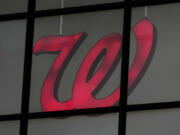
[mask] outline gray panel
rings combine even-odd
[[[0,63],[1,61],[0,72],[1,76],[0,77],[0,114],[9,113],[16,113],[20,112],[21,104],[21,99],[22,85],[23,75],[24,55],[25,43],[25,39],[26,21],[24,20],[20,20],[18,21],[14,21],[0,22],[0,51],[1,49],[0,56]]]
[[[3,135],[19,135],[19,123],[21,122],[17,121],[9,121],[5,122],[0,122],[0,134]]]
[[[41,10],[52,9],[56,9],[61,7],[61,0],[36,0],[36,10]]]
[[[0,14],[4,14],[13,13],[23,12],[27,11],[27,0],[1,0],[0,3]]]
[[[180,84],[180,61],[179,63],[180,52],[179,54],[180,48],[179,44],[180,40],[180,26],[179,28],[180,21],[179,14],[180,10],[179,8],[180,4],[167,4],[169,5],[153,6],[148,7],[148,19],[153,23],[156,28],[157,32],[157,37],[155,52],[152,60],[144,76],[137,86],[131,94],[128,99],[128,104],[150,103],[157,102],[173,101],[180,100],[180,90],[179,92],[180,87],[179,82]],[[132,16],[132,26],[137,23],[144,18],[145,8],[143,7],[141,8],[134,8]],[[133,33],[131,33],[131,37],[130,60],[131,64],[136,51],[136,42],[135,37]]]
[[[56,118],[52,119],[52,118],[47,119],[35,120],[30,120],[29,123],[28,131],[28,135],[37,135],[35,134],[42,135],[51,135],[53,132],[53,135],[97,135],[117,135],[118,133],[118,114],[116,113],[114,114],[95,115],[85,116],[78,116],[62,118]]]
[[[88,35],[79,48],[75,54],[64,72],[58,91],[58,96],[61,101],[65,101],[70,99],[72,92],[72,88],[75,77],[80,65],[87,54],[94,45],[99,40],[106,35],[115,32],[122,33],[123,14],[123,10],[110,10],[112,11],[107,11],[87,13],[63,16],[63,20],[62,31],[63,35],[70,35],[81,32],[86,32]],[[40,100],[41,89],[45,78],[48,72],[48,71],[57,55],[43,54],[45,55],[33,56],[32,74],[31,91],[31,98],[30,111],[41,111]],[[46,18],[37,19],[35,25],[35,38],[34,45],[40,37],[47,35],[58,35],[59,29],[60,17],[50,17]],[[121,63],[120,61],[117,67],[110,78],[100,92],[96,97],[100,99],[106,97],[111,93],[119,86],[120,82],[120,69]]]
[[[177,135],[180,131],[180,119],[179,115],[180,113],[180,109],[172,109],[168,110],[167,108],[167,110],[149,111],[131,112],[127,114],[127,122],[126,131],[126,135],[165,135]]]

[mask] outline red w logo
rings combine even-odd
[[[87,108],[106,107],[114,105],[118,101],[120,97],[120,87],[118,86],[111,95],[103,99],[99,100],[93,97],[92,92],[96,90],[101,88],[111,75],[118,63],[120,59],[121,53],[121,43],[122,39],[120,34],[114,33],[107,35],[97,42],[94,46],[89,52],[80,66],[75,79],[73,86],[72,94],[72,98],[65,102],[59,102],[54,94],[57,90],[64,71],[69,62],[75,53],[79,46],[85,38],[86,33],[81,33],[70,36],[44,37],[39,40],[36,44],[33,51],[36,54],[51,52],[55,52],[59,54],[52,65],[44,82],[42,89],[41,102],[43,111],[52,111],[67,110]],[[153,45],[154,37],[154,29],[152,24],[148,19],[143,19],[133,27],[133,31],[136,37],[137,45],[136,54],[129,72],[129,76],[128,91],[129,95],[132,90],[133,90],[140,80],[145,72],[151,60],[154,49]],[[102,62],[100,66],[94,74],[95,65],[100,61],[102,57],[104,57]]]

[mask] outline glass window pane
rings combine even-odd
[[[56,9],[61,7],[61,0],[36,0],[36,10],[41,10],[52,9]]]
[[[1,0],[0,3],[0,14],[4,14],[13,13],[23,12],[27,11],[27,0]]]
[[[132,21],[131,41],[130,56],[130,64],[131,68],[129,74],[129,92],[130,94],[128,100],[128,104],[134,104],[149,103],[160,102],[175,101],[180,100],[180,84],[179,86],[180,78],[180,64],[179,60],[180,54],[179,52],[180,48],[179,44],[180,40],[179,36],[180,34],[180,28],[179,26],[180,20],[178,16],[180,9],[179,8],[180,4],[166,4],[168,5],[149,6],[147,11],[148,15],[145,19],[145,7],[137,8],[133,8]],[[134,61],[134,65],[132,64]]]
[[[165,110],[149,111],[145,111],[129,112],[127,115],[127,122],[126,131],[126,135],[153,135],[151,134],[158,135],[178,135],[176,134],[180,132],[180,119],[179,115],[180,113],[180,109],[172,109],[168,110],[169,109]]]
[[[1,76],[0,77],[0,105],[0,114],[13,113],[18,113],[20,112],[21,104],[21,94],[22,90],[23,74],[24,56],[25,42],[26,20],[19,20],[17,21],[12,21],[0,22],[0,63],[1,61],[0,72]]]
[[[0,122],[0,134],[3,135],[19,135],[19,123],[21,122],[17,121],[9,121],[5,122]]]
[[[47,1],[41,0],[36,0],[36,9],[39,10],[54,9],[60,8],[63,7],[68,7],[83,6],[91,5],[96,4],[101,4],[110,3],[117,2],[121,2],[124,0],[45,0]]]
[[[90,105],[96,104],[98,99],[98,105],[102,104],[107,106],[107,99],[104,101],[100,100],[110,96],[111,98],[108,106],[114,105],[118,100],[119,97],[118,90],[120,82],[120,50],[122,27],[123,19],[123,10],[110,10],[112,11],[107,11],[88,13],[84,13],[80,14],[63,16],[63,23],[60,23],[60,16],[54,17],[40,18],[36,19],[35,23],[35,27],[34,46],[40,37],[48,36],[56,36],[58,37],[60,29],[60,24],[62,24],[62,35],[68,36],[83,32],[87,33],[82,35],[78,42],[83,38],[83,40],[66,67],[64,69],[58,76],[61,77],[59,85],[55,86],[56,78],[54,78],[54,83],[49,83],[54,85],[51,88],[53,89],[46,89],[50,92],[52,90],[52,94],[48,94],[47,93],[44,97],[50,96],[52,95],[52,99],[56,96],[55,102],[59,101],[62,102],[69,102],[73,101],[74,103],[74,98],[81,95],[82,96],[81,92],[79,92],[81,86],[77,85],[84,81],[82,80],[86,80],[86,84],[89,80],[94,80],[94,82],[90,81],[92,84],[88,84],[89,86],[83,88],[80,90],[88,91],[84,94],[91,90],[93,91],[87,95],[86,99],[80,98],[84,101],[72,106],[82,106],[79,108],[94,108],[94,106],[90,106],[80,105],[84,103],[90,102]],[[42,88],[50,88],[47,84],[48,79],[47,73],[50,72],[50,69],[58,54],[43,54],[37,55],[33,54],[32,76],[31,87],[31,94],[30,111],[41,111],[43,100],[43,93]],[[106,49],[99,52],[92,51],[95,54],[90,53],[90,50],[96,50],[92,49],[99,40],[103,40],[110,37],[118,36],[111,41],[117,40],[117,47],[116,51],[113,51],[113,54],[109,53],[110,51],[106,53]],[[104,66],[100,66],[103,60],[103,59],[111,58],[108,70]],[[81,72],[87,72],[85,79],[81,80],[76,78],[82,78]],[[104,72],[101,77],[99,73],[100,73],[102,68],[109,73],[104,76],[106,72]],[[89,63],[91,58],[92,59],[88,69],[88,65],[84,67],[80,64],[85,63]],[[96,81],[95,77],[92,79],[92,76],[96,74],[97,73],[100,78]],[[50,106],[54,103],[47,98],[46,100],[49,102]],[[105,41],[101,47],[105,44],[115,45]],[[118,95],[118,97],[112,99],[112,95]],[[89,87],[93,84],[95,85],[91,88]],[[85,62],[85,56],[88,60]],[[53,81],[53,78],[49,79]],[[87,69],[82,69],[87,67]],[[56,86],[56,91],[55,93],[55,88]]]
[[[61,118],[56,118],[52,119],[52,118],[36,120],[30,120],[28,126],[29,124],[28,131],[28,135],[36,135],[34,134],[43,135],[51,135],[53,132],[53,135],[60,135],[58,134],[65,135],[73,135],[71,134],[78,135],[117,135],[118,133],[118,114],[116,113],[114,114],[95,115],[83,116],[77,116]]]

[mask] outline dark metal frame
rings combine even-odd
[[[20,135],[27,135],[28,123],[28,119],[34,119],[54,117],[81,115],[96,114],[101,114],[108,113],[119,112],[119,122],[118,135],[126,135],[126,113],[130,111],[139,111],[148,110],[161,109],[176,108],[180,108],[180,101],[168,102],[157,103],[143,104],[131,105],[127,105],[128,74],[129,60],[130,37],[131,17],[131,11],[132,7],[136,7],[150,5],[157,5],[162,4],[175,3],[180,2],[180,0],[126,0],[122,2],[103,4],[85,6],[65,8],[61,9],[55,9],[39,11],[35,11],[35,6],[36,0],[28,0],[28,11],[26,12],[12,14],[0,15],[0,21],[4,21],[22,19],[27,19],[26,38],[25,55],[24,66],[23,85],[22,100],[21,113],[19,114],[0,115],[0,121],[20,120]],[[122,58],[121,79],[121,84],[120,107],[111,107],[99,108],[87,109],[73,110],[63,111],[47,112],[43,112],[29,113],[30,87],[31,76],[32,54],[33,43],[34,27],[34,21],[36,17],[53,16],[63,14],[71,14],[87,12],[107,10],[111,10],[114,9],[124,9],[123,36]]]

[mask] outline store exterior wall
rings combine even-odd
[[[180,3],[174,0],[169,1],[151,0],[78,0],[74,1],[66,0],[21,0],[7,1],[3,0],[0,3],[0,59],[1,64],[0,69],[0,134],[5,135],[72,135],[140,135],[138,134],[177,135],[180,131],[180,93],[179,88],[180,76],[179,49],[180,21],[179,16],[180,8]]]

